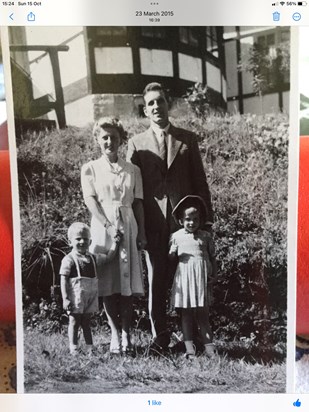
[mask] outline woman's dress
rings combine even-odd
[[[91,232],[92,242],[90,248],[91,253],[107,253],[112,244],[116,226],[123,234],[116,257],[110,262],[98,268],[99,288],[99,296],[109,296],[115,294],[120,294],[124,296],[140,295],[144,293],[141,261],[136,242],[138,227],[133,213],[132,206],[134,199],[143,199],[142,178],[138,167],[119,158],[116,163],[110,163],[107,157],[103,156],[82,166],[81,181],[84,199],[93,196],[101,206],[107,218],[115,226],[106,228],[93,215],[91,221]]]

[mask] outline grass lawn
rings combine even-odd
[[[108,351],[108,334],[104,332],[94,334],[94,342],[97,349],[96,353],[91,355],[83,354],[73,358],[69,353],[67,335],[58,333],[54,333],[47,336],[35,330],[27,330],[24,335],[25,347],[25,363],[24,367],[25,381],[25,391],[35,393],[166,393],[272,393],[285,392],[286,368],[284,362],[278,363],[267,363],[249,362],[242,359],[236,359],[224,353],[224,343],[217,342],[217,346],[221,352],[220,356],[209,359],[202,355],[197,356],[193,361],[186,360],[181,352],[170,353],[163,356],[149,356],[148,352],[150,337],[147,333],[142,332],[134,333],[133,338],[135,345],[135,357],[111,356]]]

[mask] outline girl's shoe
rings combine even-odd
[[[184,355],[185,359],[190,360],[192,360],[196,358],[196,357],[195,353],[185,353]]]
[[[215,347],[213,343],[209,343],[204,345],[204,353],[208,358],[212,357],[216,355],[216,352]]]

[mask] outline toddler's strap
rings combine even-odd
[[[94,257],[90,252],[89,256],[90,255],[93,265],[94,269],[95,277],[97,277],[97,273],[96,262]]]
[[[79,279],[81,276],[80,267],[77,259],[75,255],[72,252],[71,257],[73,258],[76,268]]]

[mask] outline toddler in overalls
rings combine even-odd
[[[97,266],[113,259],[116,253],[120,237],[118,233],[108,253],[96,255],[90,253],[89,248],[91,241],[90,229],[86,224],[79,222],[75,222],[68,228],[68,238],[69,242],[72,247],[72,251],[63,258],[60,269],[61,283],[61,290],[63,302],[63,309],[69,314],[69,325],[68,330],[70,350],[71,354],[78,354],[78,332],[80,327],[82,328],[85,341],[90,351],[93,345],[92,335],[90,325],[90,318],[92,313],[98,310],[98,289]]]

